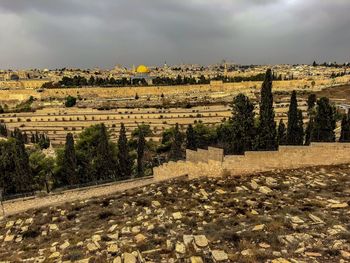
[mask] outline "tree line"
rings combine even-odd
[[[200,124],[193,126],[189,125],[186,131],[186,148],[194,150],[198,148],[204,148],[210,146],[218,146],[224,149],[225,154],[242,154],[246,151],[258,150],[259,151],[272,151],[277,150],[279,145],[308,145],[312,142],[335,142],[336,138],[335,133],[336,123],[339,115],[334,105],[331,104],[328,98],[322,97],[318,101],[315,94],[310,94],[307,103],[308,107],[307,112],[307,116],[303,117],[303,112],[299,109],[296,90],[292,92],[288,112],[288,121],[286,125],[281,118],[277,126],[275,119],[275,114],[273,105],[272,84],[273,77],[272,73],[269,69],[265,76],[261,91],[258,116],[255,116],[254,110],[255,106],[246,95],[240,94],[233,99],[232,108],[232,117],[215,127],[211,127]],[[350,119],[349,114],[343,116],[341,130],[340,142],[350,142]],[[305,118],[309,119],[304,123]]]
[[[38,144],[38,146],[42,149],[47,149],[50,145],[50,141],[49,137],[45,134],[43,133],[39,133],[37,130],[36,132],[29,135],[25,132],[23,132],[18,128],[16,128],[12,131],[8,130],[6,126],[6,124],[0,122],[0,137],[7,137],[17,139],[23,141],[24,144],[32,143],[34,144]]]
[[[78,76],[70,77],[65,76],[60,81],[56,83],[52,82],[44,83],[42,88],[53,88],[72,87],[95,86],[110,87],[115,86],[119,87],[134,86],[149,86],[148,82],[142,77],[133,79],[129,78],[125,78],[118,79],[111,77],[112,78],[106,77],[108,78],[97,77],[91,76],[88,80],[86,77],[77,75]],[[249,76],[239,76],[229,77],[220,75],[213,77],[207,77],[203,75],[196,77],[190,76],[190,77],[178,75],[178,76],[174,78],[168,77],[156,77],[152,79],[152,85],[163,86],[183,85],[210,84],[210,81],[215,80],[220,80],[226,83],[232,83],[250,81],[263,81],[265,75],[264,73],[260,73],[255,75]],[[273,80],[282,80],[282,75],[273,75]]]
[[[122,123],[117,144],[113,143],[110,138],[110,134],[104,124],[97,124],[86,129],[80,134],[76,144],[74,141],[73,134],[68,133],[66,137],[65,147],[57,150],[57,158],[48,157],[43,154],[40,147],[42,137],[39,134],[32,137],[36,144],[34,147],[25,147],[26,140],[25,140],[22,132],[16,132],[16,136],[0,141],[0,170],[5,172],[0,174],[0,187],[4,189],[4,195],[10,195],[36,191],[45,189],[47,191],[57,188],[68,186],[74,186],[94,182],[116,181],[134,177],[140,177],[149,174],[149,168],[153,165],[145,162],[150,160],[144,158],[148,143],[145,138],[147,132],[149,132],[149,127],[145,127],[141,126],[133,132],[130,140],[127,139],[125,126]]]

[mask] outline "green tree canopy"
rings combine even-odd
[[[169,154],[169,159],[175,161],[179,160],[183,158],[182,143],[183,145],[183,135],[180,130],[179,127],[178,123],[176,123],[172,139],[171,146]]]
[[[123,123],[121,125],[118,141],[118,170],[119,174],[118,175],[122,178],[127,178],[131,177],[132,173],[132,160],[129,151],[128,141],[127,139],[125,127]]]
[[[231,140],[231,146],[228,153],[235,154],[242,154],[246,151],[252,150],[255,138],[256,132],[254,124],[254,116],[255,118],[254,109],[254,105],[250,101],[248,97],[242,94],[240,94],[234,98],[232,105],[232,115],[233,113],[232,122],[232,131],[231,136],[226,139]]]
[[[66,99],[65,104],[66,107],[72,107],[76,105],[76,100],[78,100],[74,97],[69,95]]]
[[[286,145],[287,143],[287,131],[286,126],[283,121],[282,119],[281,119],[278,126],[278,133],[277,131],[278,139],[278,144],[281,145]]]
[[[314,127],[312,134],[312,141],[319,142],[334,142],[335,140],[335,134],[334,130],[336,127],[336,118],[335,113],[336,113],[335,109],[330,103],[328,98],[324,97],[322,97],[317,103],[317,109],[315,118]]]
[[[339,142],[350,142],[350,119],[349,117],[350,109],[348,114],[344,114],[341,123],[341,132],[339,140]]]
[[[259,121],[257,131],[257,138],[255,146],[255,150],[277,150],[277,143],[276,136],[277,138],[276,124],[274,120],[275,114],[273,106],[273,101],[272,86],[273,78],[271,69],[268,69],[265,76],[265,79],[262,85],[261,91],[261,95],[259,115]]]
[[[293,91],[291,97],[289,109],[288,114],[287,138],[287,144],[290,145],[303,145],[303,139],[304,135],[303,126],[302,114],[299,112],[298,107],[296,92],[297,91]]]
[[[197,148],[196,136],[192,125],[193,124],[189,124],[186,131],[186,148],[192,150],[196,150]]]

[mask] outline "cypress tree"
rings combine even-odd
[[[63,161],[64,166],[62,168],[62,173],[63,179],[61,183],[71,185],[78,184],[79,180],[77,170],[77,159],[75,150],[73,134],[69,132],[66,136],[66,140],[64,152]]]
[[[281,119],[278,126],[278,144],[281,145],[286,145],[287,143],[287,133],[286,126],[283,121],[282,119]]]
[[[40,140],[38,131],[36,131],[35,136],[35,143],[38,143],[39,141]]]
[[[6,125],[2,123],[0,123],[0,135],[6,137],[8,136],[8,131]]]
[[[261,96],[259,116],[259,121],[257,133],[257,138],[255,148],[258,150],[277,150],[277,141],[276,139],[277,135],[276,128],[276,124],[274,120],[275,115],[273,105],[272,82],[272,73],[271,69],[268,69],[265,76],[265,79],[262,85],[261,92]]]
[[[108,135],[107,130],[104,124],[103,123],[99,125],[99,135],[98,142],[96,150],[96,159],[95,164],[96,176],[98,180],[115,179],[116,179],[116,166],[112,156],[112,151],[110,147]]]
[[[17,139],[16,137],[14,144],[13,143],[14,151],[14,157],[13,155],[14,161],[15,172],[14,179],[17,191],[16,189],[16,192],[28,192],[32,190],[32,185],[33,179],[29,163],[29,157],[25,149],[25,145],[24,144],[23,139]]]
[[[303,145],[304,141],[304,131],[303,124],[304,126],[302,110],[298,109],[297,117],[298,123],[297,127],[298,127],[297,133],[298,135],[297,142],[296,140],[297,145]]]
[[[296,93],[296,91],[293,91],[291,97],[289,110],[288,115],[287,137],[287,144],[290,145],[302,145],[303,143],[303,135],[304,137],[302,122],[303,124],[302,118],[302,114],[299,113],[298,108]]]
[[[179,129],[179,126],[177,122],[176,124],[173,135],[170,151],[169,155],[169,159],[174,161],[182,159],[183,155],[182,153],[182,149],[183,137]]]
[[[312,134],[312,141],[319,142],[334,142],[335,140],[335,134],[334,130],[336,127],[335,111],[334,107],[330,104],[329,99],[325,97],[322,97],[317,103],[317,109],[315,119],[314,128]]]
[[[246,151],[252,150],[255,137],[254,116],[254,105],[250,101],[248,97],[242,94],[240,94],[234,98],[232,106],[232,112],[233,116],[232,119],[233,131],[231,141],[231,147],[232,145],[231,153],[236,154],[242,154]]]
[[[310,117],[310,119],[305,131],[305,145],[310,145],[312,141],[312,134],[314,126],[314,118],[312,117]]]
[[[129,154],[128,140],[127,140],[125,127],[123,123],[122,122],[119,135],[118,142],[118,156],[117,154],[118,160],[118,165],[119,175],[123,178],[131,177],[132,173],[132,162],[131,158]]]
[[[310,114],[311,112],[314,108],[316,104],[317,99],[316,94],[310,94],[308,97],[307,103],[308,107],[308,113]]]
[[[339,140],[339,142],[350,142],[350,122],[349,113],[348,115],[344,114],[342,119],[341,126],[341,134]],[[350,109],[349,112],[350,114]]]
[[[144,154],[146,143],[144,134],[142,130],[141,129],[138,137],[137,154],[137,175],[138,177],[142,177],[144,174],[144,164],[143,160],[144,158]]]
[[[195,150],[197,149],[196,136],[192,125],[190,124],[187,129],[186,132],[186,148],[191,150]]]

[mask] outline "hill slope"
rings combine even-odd
[[[87,262],[137,262],[163,262],[337,262],[350,260],[350,208],[350,165],[269,172],[244,177],[218,178],[202,178],[191,181],[181,180],[152,185],[101,198],[86,200],[54,207],[33,210],[7,218],[0,223],[0,260],[7,260],[11,262],[47,262],[74,261]]]

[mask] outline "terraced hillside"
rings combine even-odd
[[[77,135],[89,126],[103,122],[110,129],[112,139],[116,140],[119,133],[121,123],[125,124],[128,135],[141,124],[145,124],[150,125],[153,135],[154,140],[159,140],[164,130],[173,126],[177,123],[184,129],[190,124],[197,122],[202,122],[209,125],[215,125],[232,116],[231,107],[224,105],[213,105],[188,108],[172,108],[168,109],[142,108],[109,110],[101,111],[90,108],[73,108],[69,109],[65,108],[47,108],[28,113],[16,113],[0,114],[0,121],[4,123],[11,130],[18,128],[30,134],[38,132],[47,134],[54,145],[64,144],[67,132]],[[276,122],[282,118],[286,121],[289,102],[289,97],[285,102],[276,104]],[[305,112],[306,110],[305,102],[303,101],[300,108]]]
[[[350,209],[350,164],[330,167],[319,167],[295,170],[276,171],[241,177],[213,178],[201,178],[190,181],[178,180],[143,187],[100,198],[67,203],[61,206],[32,210],[4,219],[0,223],[0,260],[11,262],[129,262],[314,262],[350,262],[350,225],[349,221]]]

